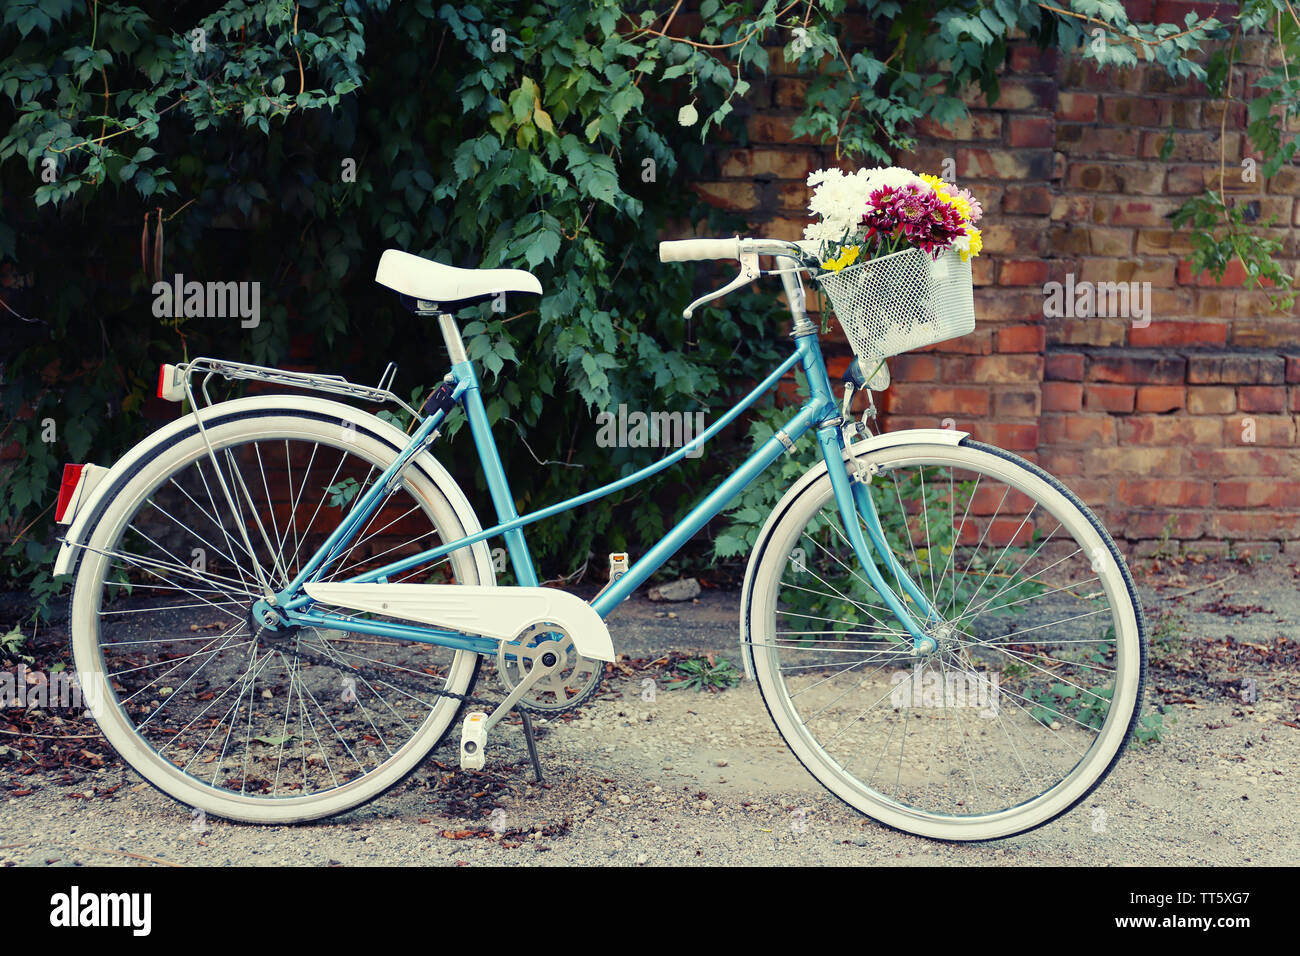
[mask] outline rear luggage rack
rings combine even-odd
[[[389,389],[397,371],[395,363],[388,363],[377,386],[367,386],[351,382],[339,375],[289,371],[230,361],[200,357],[189,362],[175,366],[163,366],[160,382],[170,368],[173,372],[173,379],[178,387],[184,385],[182,394],[189,392],[189,380],[196,375],[202,375],[200,387],[205,403],[209,406],[215,403],[208,392],[209,381],[215,376],[230,380],[252,380],[278,386],[328,393],[368,402],[398,405],[419,422],[423,419],[422,414]]]

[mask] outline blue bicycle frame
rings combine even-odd
[[[494,526],[346,579],[346,583],[377,583],[465,547],[500,535],[503,539],[519,586],[540,586],[522,528],[526,526],[615,493],[680,462],[689,452],[698,451],[797,365],[808,382],[809,397],[783,427],[705,497],[618,580],[592,600],[591,606],[604,619],[808,430],[814,429],[827,468],[844,530],[869,581],[909,635],[917,652],[935,645],[924,626],[940,621],[938,611],[902,568],[888,546],[866,482],[850,476],[844,460],[845,436],[814,326],[801,333],[795,335],[795,351],[728,412],[683,447],[635,473],[549,507],[519,516],[491,431],[475,370],[469,360],[456,361],[445,381],[453,387],[450,407],[435,411],[420,423],[406,448],[361,497],[289,585],[276,594],[276,604],[288,622],[429,643],[486,654],[497,652],[498,642],[484,637],[427,627],[344,617],[317,611],[302,585],[318,579],[346,550],[351,541],[399,481],[406,466],[432,441],[452,408],[459,406],[466,416],[499,522]],[[438,316],[452,356],[464,358],[463,346],[451,315]],[[880,556],[904,595],[900,596],[885,580],[873,557]],[[907,606],[908,599],[915,604],[924,623]]]

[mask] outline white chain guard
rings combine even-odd
[[[501,641],[512,641],[533,624],[551,623],[561,626],[572,638],[578,654],[599,661],[614,661],[613,643],[604,621],[589,604],[570,593],[551,588],[462,585],[433,585],[409,583],[309,583],[303,586],[308,596],[319,603],[419,622]]]

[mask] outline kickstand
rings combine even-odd
[[[543,775],[537,751],[534,733],[530,717],[524,709],[520,708],[516,711],[520,714],[527,747],[533,766],[537,783],[543,783]]]

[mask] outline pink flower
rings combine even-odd
[[[965,222],[959,212],[949,204],[940,200],[931,189],[909,184],[901,187],[884,186],[874,191],[869,198],[867,211],[862,218],[867,238],[895,239],[901,236],[911,244],[933,255],[949,247],[955,238],[965,234]]]

